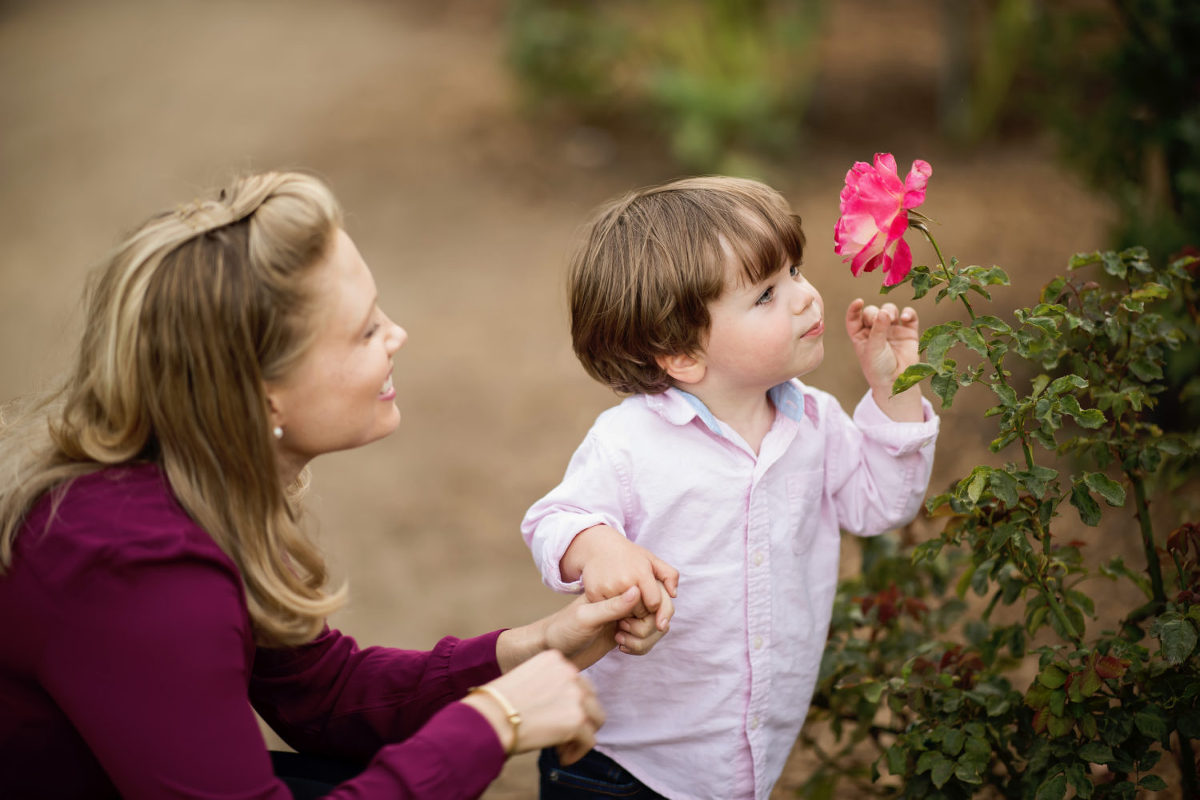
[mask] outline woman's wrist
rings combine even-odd
[[[549,618],[543,618],[532,623],[503,631],[497,639],[496,646],[497,662],[501,673],[505,673],[542,651],[548,649],[546,634]]]
[[[517,742],[517,736],[519,729],[520,717],[516,714],[517,720],[514,725],[505,703],[501,704],[491,692],[484,693],[480,687],[475,687],[460,702],[476,710],[492,727],[506,756],[513,755]]]

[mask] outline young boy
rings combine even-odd
[[[939,421],[916,387],[892,397],[893,380],[917,359],[918,319],[913,309],[850,303],[844,322],[870,389],[850,418],[831,395],[796,381],[822,363],[825,316],[822,298],[801,270],[804,239],[799,220],[779,193],[755,181],[716,177],[683,180],[633,193],[603,208],[571,265],[569,283],[573,347],[588,373],[628,398],[600,416],[571,460],[561,484],[529,509],[521,529],[548,586],[604,598],[637,583],[652,612],[660,589],[679,587],[670,633],[647,657],[609,656],[587,671],[608,714],[592,754],[569,769],[559,766],[551,750],[542,754],[542,799],[593,797],[597,786],[625,785],[623,796],[726,800],[769,797],[806,715],[824,647],[838,575],[839,530],[869,536],[900,526],[916,515],[927,487]]]

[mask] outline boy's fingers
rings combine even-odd
[[[652,567],[655,578],[661,583],[668,594],[672,597],[676,597],[679,577],[679,571],[669,564],[655,557],[651,559]]]
[[[668,629],[670,620],[673,615],[673,602],[669,595],[663,599],[656,618],[656,627],[661,631],[665,633]]]
[[[666,593],[661,591],[659,581],[652,576],[648,576],[642,580],[639,584],[641,590],[642,602],[645,607],[650,613],[658,610],[661,604],[663,595]]]

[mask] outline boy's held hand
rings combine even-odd
[[[664,631],[674,606],[663,612],[664,599],[676,597],[679,576],[677,570],[646,549],[630,541],[610,526],[598,525],[580,532],[571,543],[563,557],[560,566],[564,580],[581,580],[588,600],[595,601],[618,596],[631,587],[638,587],[641,599],[639,607],[634,610],[634,617],[643,617],[654,613],[657,626]]]

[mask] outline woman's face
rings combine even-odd
[[[289,480],[312,458],[324,453],[361,446],[392,433],[401,421],[392,380],[392,357],[407,339],[407,334],[378,308],[376,286],[370,271],[347,234],[338,229],[328,256],[314,268],[312,288],[317,305],[311,324],[317,327],[313,344],[291,373],[281,380],[266,384],[272,425],[281,427],[284,435],[275,443],[281,471]]]

